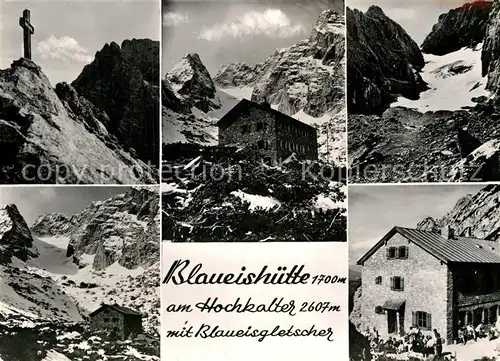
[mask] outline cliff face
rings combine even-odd
[[[23,261],[25,261],[36,256],[36,251],[32,249],[33,245],[33,239],[30,231],[24,219],[19,212],[18,208],[15,205],[11,204],[0,210],[0,263],[8,263],[12,261],[12,257],[15,257]]]
[[[473,47],[482,42],[485,36],[489,17],[493,2],[487,1],[476,1],[451,10],[447,13],[440,15],[438,22],[434,25],[430,34],[428,34],[421,46],[423,52],[438,55],[443,55],[460,49],[464,47]]]
[[[385,110],[398,94],[411,99],[418,99],[419,93],[427,88],[418,72],[424,65],[423,56],[418,46],[400,25],[385,15],[382,9],[376,6],[372,6],[364,13],[358,10],[347,8],[347,33],[348,51],[347,64],[348,112],[353,113],[376,113]]]
[[[78,93],[108,114],[110,120],[106,126],[107,130],[116,137],[122,146],[138,155],[143,161],[158,165],[159,141],[159,42],[146,39],[125,40],[121,46],[113,42],[104,46],[101,50],[96,53],[94,61],[90,64],[85,66],[82,72],[72,84]]]
[[[495,94],[500,96],[500,41],[497,39],[500,39],[500,4],[497,0],[492,6],[484,41],[482,53],[482,70],[483,76],[487,75],[488,79],[487,88]]]

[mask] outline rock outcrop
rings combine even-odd
[[[81,212],[70,217],[57,214],[46,215],[37,219],[31,229],[34,234],[42,236],[47,235],[63,235],[70,238],[66,256],[73,256],[78,263],[82,254],[95,255],[92,266],[96,269],[103,269],[116,262],[125,267],[131,269],[141,266],[148,266],[154,263],[159,256],[158,240],[159,236],[159,199],[158,192],[153,188],[130,188],[126,193],[114,197],[102,202],[94,202]]]
[[[358,10],[347,8],[346,12],[347,22],[347,37],[348,49],[347,64],[348,112],[369,114],[381,112],[400,95],[410,99],[418,99],[420,92],[426,89],[426,85],[418,73],[424,65],[424,58],[418,46],[400,25],[385,15],[382,9],[376,6],[372,6],[364,13]]]
[[[8,263],[15,257],[23,261],[25,261],[36,256],[36,250],[31,249],[33,246],[33,239],[27,224],[17,208],[15,204],[9,204],[0,210],[0,263]]]
[[[482,52],[482,76],[488,76],[487,88],[495,94],[500,96],[500,43],[498,39],[500,39],[500,4],[497,0],[492,6],[485,37]]]
[[[121,145],[145,162],[150,162],[155,165],[159,164],[159,98],[159,42],[147,39],[133,39],[124,41],[121,46],[114,42],[105,45],[101,50],[96,53],[94,61],[90,64],[85,66],[81,74],[71,84],[79,94],[87,99],[109,116],[109,122],[105,125],[108,132],[116,137]]]
[[[252,85],[258,80],[258,75],[259,71],[258,68],[249,65],[244,63],[230,63],[230,64],[222,66],[214,78],[214,82],[223,87],[243,87],[247,86]]]
[[[473,47],[482,42],[485,36],[492,4],[494,2],[479,0],[451,10],[447,13],[440,15],[437,23],[433,27],[432,31],[427,36],[423,42],[421,48],[424,53],[428,53],[436,55],[444,55],[458,50],[464,47]]]
[[[23,58],[14,62],[9,69],[0,70],[0,155],[0,183],[126,183],[130,184],[143,183],[156,183],[157,174],[143,162],[136,160],[133,154],[125,150],[107,130],[108,116],[77,94],[74,88],[66,84],[58,84],[55,90],[39,66],[29,60]]]

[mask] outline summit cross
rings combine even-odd
[[[31,35],[34,34],[34,27],[31,25],[30,20],[30,11],[26,9],[23,12],[23,16],[19,18],[19,24],[23,29],[24,56],[26,58],[31,60]]]

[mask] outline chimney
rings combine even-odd
[[[454,239],[454,232],[453,228],[452,228],[448,225],[441,227],[441,236],[448,240],[450,239]]]
[[[265,101],[264,100],[261,104],[264,108],[269,109],[271,109],[271,106],[269,102]]]

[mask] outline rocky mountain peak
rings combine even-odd
[[[71,223],[71,219],[72,218],[60,213],[52,213],[50,214],[45,214],[38,217],[30,228],[33,234],[40,236],[52,236],[63,235],[67,233],[70,229],[72,225]]]
[[[96,53],[95,58],[90,64],[86,65],[80,75],[71,84],[80,95],[84,97],[109,116],[110,121],[106,126],[108,132],[117,138],[121,145],[144,161],[159,165],[158,150],[159,127],[158,123],[159,111],[159,72],[158,68],[159,58],[159,42],[147,39],[124,40],[121,46],[114,42],[105,45],[101,50]]]
[[[417,224],[417,229],[422,230],[428,231],[432,231],[434,232],[438,229],[438,225],[437,225],[435,220],[431,217],[427,217],[425,218]]]
[[[189,53],[182,58],[178,64],[166,74],[166,80],[170,83],[173,90],[194,106],[205,112],[216,106],[211,100],[215,97],[216,87],[207,69],[198,54],[194,53]]]
[[[379,6],[375,5],[371,5],[367,10],[365,13],[366,16],[375,17],[386,17],[386,15],[383,10]]]
[[[387,17],[379,7],[373,6],[364,13],[356,9],[352,10],[348,7],[346,11],[347,25],[347,40],[349,44],[347,62],[348,100],[348,109],[350,113],[375,113],[384,111],[397,96],[403,96],[410,99],[418,99],[419,93],[427,88],[419,73],[424,65],[424,58],[417,44],[398,23]]]
[[[36,252],[31,249],[33,245],[33,239],[30,231],[24,219],[20,213],[16,205],[10,203],[0,210],[0,263],[9,263],[12,259],[12,257],[16,257],[22,261],[26,261],[30,258],[36,257]]]
[[[493,2],[480,0],[465,4],[439,16],[438,22],[434,25],[432,30],[427,36],[423,42],[421,47],[423,52],[438,55],[444,55],[458,50],[464,47],[473,47],[482,42],[484,39]]]

